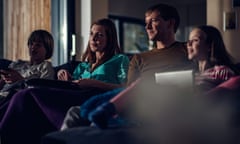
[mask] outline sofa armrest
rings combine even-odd
[[[233,77],[217,86],[206,93],[207,96],[216,97],[225,96],[229,97],[234,95],[238,95],[240,91],[240,76],[237,76]]]
[[[77,128],[73,128],[63,131],[58,131],[49,133],[45,135],[42,139],[41,144],[66,144],[81,143],[86,144],[84,143],[93,144],[135,144],[140,143],[133,134],[135,132],[140,131],[140,130],[136,128],[124,127],[102,130],[95,127],[75,127]]]
[[[36,78],[34,79],[30,79],[25,81],[26,86],[30,88],[33,87],[42,87],[55,88],[62,89],[75,90],[79,90],[84,88],[79,87],[78,84],[68,81],[53,80],[45,79]]]

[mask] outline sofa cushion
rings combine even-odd
[[[139,129],[132,128],[128,128],[124,127],[120,128],[115,128],[103,130],[99,129],[95,127],[80,127],[76,128],[72,128],[64,131],[58,131],[50,133],[46,135],[42,138],[42,140],[41,144],[82,144],[80,143],[86,144],[84,143],[93,144],[135,144],[140,143],[136,141],[139,139],[134,138],[136,137],[131,134],[137,131]],[[142,144],[145,144],[143,143],[145,142],[141,141]]]
[[[8,66],[12,61],[10,60],[4,59],[0,59],[0,69],[6,69]]]

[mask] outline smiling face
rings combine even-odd
[[[168,32],[169,26],[169,21],[165,21],[160,15],[158,11],[151,11],[153,12],[149,12],[145,14],[145,21],[146,25],[145,28],[147,32],[148,36],[148,37],[150,40],[155,41],[164,40],[165,36],[170,32]]]
[[[42,62],[46,59],[46,48],[45,48],[43,43],[41,42],[31,42],[33,43],[29,43],[28,47],[29,49],[29,53],[30,59],[33,64],[38,64]]]
[[[91,28],[90,33],[89,44],[92,52],[103,52],[106,46],[107,42],[107,37],[104,26],[94,24]]]
[[[188,58],[191,60],[207,60],[209,55],[210,49],[209,43],[208,45],[206,42],[206,34],[202,31],[201,30],[196,28],[192,30],[189,36],[189,39],[187,44],[188,54]]]

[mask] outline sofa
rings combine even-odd
[[[83,127],[71,129],[64,131],[60,132],[58,131],[49,133],[42,137],[42,144],[73,144],[82,143],[93,144],[97,143],[99,144],[108,143],[121,144],[119,143],[131,144],[144,143],[148,144],[163,143],[188,143],[189,141],[193,143],[209,143],[210,140],[212,144],[217,142],[220,143],[230,143],[233,139],[236,144],[236,139],[234,139],[239,137],[237,131],[232,131],[227,127],[221,127],[220,131],[219,128],[213,126],[222,126],[218,119],[210,123],[212,127],[209,129],[208,121],[204,121],[204,117],[195,117],[203,121],[204,126],[200,125],[196,128],[196,121],[190,121],[191,126],[187,130],[185,121],[188,115],[184,115],[184,111],[180,111],[182,105],[173,110],[174,116],[178,116],[173,118],[175,119],[179,118],[181,123],[179,124],[174,121],[170,121],[173,119],[163,119],[165,120],[162,124],[149,123],[150,127],[147,127],[147,129],[140,127],[111,127],[111,128],[102,130],[95,127]],[[209,95],[215,94],[212,99],[217,99],[220,94],[224,100],[230,97],[223,97],[227,94],[231,94],[235,103],[239,99],[235,99],[240,92],[240,77],[236,77],[219,86],[218,89],[213,90]],[[56,71],[63,68],[68,69],[71,73],[79,62],[72,61],[65,64],[55,67],[54,67]],[[189,97],[185,97],[184,101],[180,101],[179,100],[180,104],[184,104],[184,109],[186,106],[192,106],[191,101],[188,100]],[[1,58],[0,62],[8,63],[12,61],[2,60]],[[234,117],[238,118],[238,110],[237,113],[233,112]],[[217,134],[212,137],[208,137],[214,132]],[[227,135],[233,133],[237,137],[232,138],[232,135]],[[168,113],[163,113],[168,117],[169,115],[169,111],[165,111]],[[218,108],[219,103],[213,106]],[[238,102],[236,106],[234,106],[234,111],[237,106],[238,108]],[[169,109],[172,103],[171,104],[167,104]],[[189,108],[190,112],[194,111]],[[211,115],[216,112],[212,112]],[[232,125],[235,127],[235,123]],[[202,134],[204,135],[199,135],[199,133]],[[188,139],[190,136],[191,140]],[[177,115],[175,113],[181,114]]]
[[[180,108],[175,108],[175,110],[171,111],[172,109],[163,114],[168,116],[170,111],[176,115],[175,119],[181,119],[177,121],[172,121],[172,117],[160,123],[152,123],[150,128],[134,126],[135,127],[111,127],[107,129],[100,129],[96,127],[79,127],[70,129],[63,131],[57,131],[46,134],[42,139],[41,144],[76,144],[80,143],[85,144],[107,144],[105,143],[114,144],[152,144],[167,143],[171,144],[182,143],[201,143],[234,144],[239,142],[240,138],[239,130],[240,122],[239,124],[240,118],[240,76],[237,76],[225,82],[220,85],[205,95],[209,101],[210,106],[205,106],[200,110],[195,108],[193,103],[189,100],[187,105],[185,100],[179,102]],[[181,114],[181,103],[189,110],[184,109]],[[189,114],[195,110],[200,114]],[[214,114],[218,112],[223,114],[219,116]],[[206,113],[201,113],[203,109],[209,112]],[[240,69],[240,64],[236,64],[236,67]],[[211,115],[207,119],[205,115]],[[190,120],[186,117],[193,118]],[[211,107],[208,109],[204,107]],[[229,105],[231,105],[229,110]],[[189,121],[183,119],[185,118]]]

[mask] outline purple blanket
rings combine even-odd
[[[5,144],[26,143],[30,143],[35,144],[40,143],[41,137],[46,134],[53,131],[59,130],[65,115],[68,109],[72,106],[76,105],[80,105],[90,97],[95,95],[106,91],[94,88],[90,88],[79,90],[67,90],[59,89],[37,88],[29,88],[21,91],[17,93],[10,99],[4,103],[0,107],[0,128],[1,142]]]

